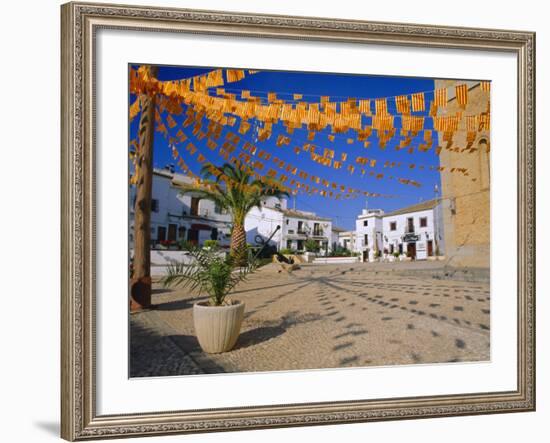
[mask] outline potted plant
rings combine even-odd
[[[220,353],[229,351],[233,348],[238,338],[244,314],[245,304],[241,301],[229,299],[230,293],[236,285],[246,279],[249,274],[257,269],[256,258],[248,258],[246,266],[237,266],[237,260],[242,260],[240,255],[222,254],[216,246],[207,248],[194,248],[188,251],[191,259],[188,264],[180,263],[173,264],[168,267],[166,276],[161,280],[165,287],[176,286],[187,287],[202,294],[206,293],[209,297],[207,301],[199,301],[193,305],[193,316],[195,331],[201,348],[208,353]]]

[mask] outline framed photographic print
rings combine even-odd
[[[62,5],[62,438],[73,440],[525,411],[535,409],[535,258],[534,33],[526,32],[79,3]]]

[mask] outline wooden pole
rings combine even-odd
[[[130,311],[134,312],[151,307],[151,299],[152,287],[150,269],[151,219],[151,207],[153,172],[153,155],[155,123],[156,94],[142,94],[139,98],[141,106],[141,113],[138,131],[139,144],[137,153],[138,159],[137,163],[138,167],[137,175],[134,226],[134,244],[133,271],[130,282]],[[150,77],[157,77],[158,67],[151,66],[149,70]]]

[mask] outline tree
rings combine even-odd
[[[130,284],[130,311],[138,311],[151,306],[150,248],[151,238],[150,226],[151,222],[151,207],[153,172],[153,147],[154,143],[156,95],[143,93],[139,96],[141,111],[138,133],[139,141],[137,155],[137,169],[135,214],[134,221],[134,246],[133,269]],[[148,67],[150,77],[156,77],[159,69],[153,65]]]
[[[311,252],[318,253],[320,249],[320,247],[317,241],[313,239],[307,239],[304,244],[304,246],[307,252]]]
[[[264,199],[269,196],[280,198],[290,195],[281,189],[280,184],[274,180],[268,182],[261,181],[253,177],[250,170],[242,170],[228,163],[218,166],[209,163],[204,165],[201,171],[202,181],[200,185],[180,185],[183,194],[193,194],[199,198],[211,200],[231,214],[233,227],[231,234],[230,252],[232,256],[238,258],[238,262],[242,263],[245,257],[246,249],[246,234],[244,224],[245,218],[249,211],[255,207],[261,209],[261,204]]]

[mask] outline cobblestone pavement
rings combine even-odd
[[[490,360],[490,309],[489,284],[450,279],[435,279],[424,273],[400,275],[388,267],[376,267],[366,264],[344,265],[309,265],[291,274],[279,271],[276,265],[267,265],[236,289],[233,298],[244,301],[246,308],[240,337],[234,349],[227,353],[211,355],[202,352],[194,335],[191,305],[202,298],[180,289],[168,290],[155,287],[153,301],[158,309],[131,315],[131,376],[172,375],[207,373],[263,371],[368,366],[484,361]]]

